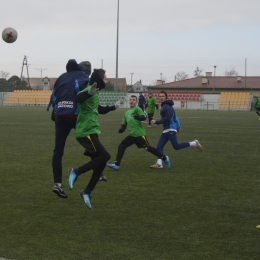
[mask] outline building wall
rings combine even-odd
[[[217,105],[220,94],[202,94],[201,99],[201,101],[190,101],[184,102],[184,106],[182,102],[178,100],[176,101],[174,101],[174,108],[177,109],[196,109],[194,110],[200,109],[198,110],[203,109],[203,108],[207,102],[210,104],[214,104],[214,108],[216,109],[216,105]],[[128,93],[125,103],[128,103],[124,106],[128,108],[129,108],[128,100],[132,94],[136,95],[138,99],[138,95],[137,94],[131,93],[129,95]]]
[[[218,110],[218,102],[220,95],[221,94],[202,94],[201,99],[201,101],[185,101],[183,102],[178,100],[174,101],[174,109],[179,110]],[[124,103],[121,107],[122,108],[129,108],[128,100],[133,93],[129,93],[131,94],[128,94]],[[253,100],[253,96],[251,94],[251,100]],[[136,95],[137,97],[139,96],[137,95]]]

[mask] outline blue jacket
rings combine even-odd
[[[66,67],[67,72],[62,74],[55,82],[53,90],[47,110],[52,106],[54,109],[54,116],[63,115],[78,115],[78,104],[76,100],[77,93],[82,90],[86,87],[89,81],[89,77],[80,67],[74,59],[70,59],[67,64]]]
[[[174,129],[177,131],[181,128],[179,120],[177,116],[173,107],[174,103],[172,100],[165,100],[163,103],[162,101],[160,114],[161,116],[161,120],[156,121],[155,124],[162,124],[163,126],[163,130],[170,129]]]
[[[146,100],[144,96],[142,95],[140,95],[138,99],[138,106],[145,106],[146,102]]]

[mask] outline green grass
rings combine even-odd
[[[171,157],[172,169],[154,170],[148,167],[155,162],[154,156],[133,146],[126,151],[119,172],[106,168],[104,173],[108,178],[108,183],[99,183],[92,195],[93,211],[87,210],[78,194],[87,184],[91,173],[87,173],[79,178],[71,192],[67,187],[67,168],[80,166],[89,159],[83,155],[84,150],[75,139],[73,130],[68,139],[63,160],[64,174],[63,184],[69,196],[68,200],[59,199],[51,190],[53,184],[51,161],[54,144],[54,124],[50,119],[50,114],[43,107],[0,107],[0,179],[1,183],[0,194],[0,257],[17,260],[44,259],[79,259],[148,260],[233,259],[259,259],[260,253],[259,243],[260,231],[254,227],[260,223],[260,213],[259,190],[260,185],[259,146],[259,132],[260,122],[254,112],[186,111],[177,111],[183,129],[178,136],[179,141],[191,141],[198,138],[204,149],[202,153],[192,147],[176,152],[168,143],[164,152]],[[118,134],[124,109],[98,116],[102,132],[100,139],[111,155],[111,163],[115,160],[118,144],[128,133]],[[147,136],[151,145],[155,147],[161,132],[161,125],[147,130]],[[157,111],[155,117],[160,117]]]

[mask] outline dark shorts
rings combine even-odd
[[[82,138],[77,138],[77,140],[85,149],[84,155],[92,157],[90,156],[92,156],[101,152],[105,150],[104,146],[101,143],[98,138],[98,136],[97,134],[93,134]]]
[[[260,107],[256,107],[256,109],[255,107],[256,111],[260,111]]]
[[[152,118],[154,115],[154,113],[148,113],[148,117]]]
[[[139,148],[145,148],[150,146],[148,140],[147,141],[146,136],[142,136],[136,137],[128,136],[120,143],[123,145],[127,147],[128,147],[134,144]]]

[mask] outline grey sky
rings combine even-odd
[[[247,75],[260,76],[260,53],[259,49],[260,41],[260,18],[259,14],[260,6],[260,1],[254,0],[221,0],[217,1],[209,0],[149,0],[120,0],[119,57],[119,77],[126,77],[128,85],[132,82],[130,73],[134,73],[133,78],[133,83],[141,79],[144,84],[153,84],[156,79],[160,79],[160,72],[167,83],[174,80],[174,75],[179,71],[184,71],[193,78],[193,71],[197,65],[205,72],[212,71],[216,65],[216,76],[224,75],[225,70],[234,67],[241,76],[245,75],[245,58],[247,58]],[[1,41],[0,47],[0,70],[8,71],[12,75],[20,76],[22,63],[24,54],[28,56],[29,70],[30,77],[40,77],[39,69],[48,69],[43,72],[43,76],[57,77],[65,71],[65,66],[68,59],[74,58],[79,62],[83,60],[89,60],[94,67],[101,67],[102,61],[108,77],[115,77],[116,47],[117,0],[107,0],[91,1],[75,0],[71,1],[63,0],[47,0],[43,1],[35,0],[10,0],[2,1],[0,15],[1,30],[7,27],[14,27],[18,32],[18,40],[11,45]]]

